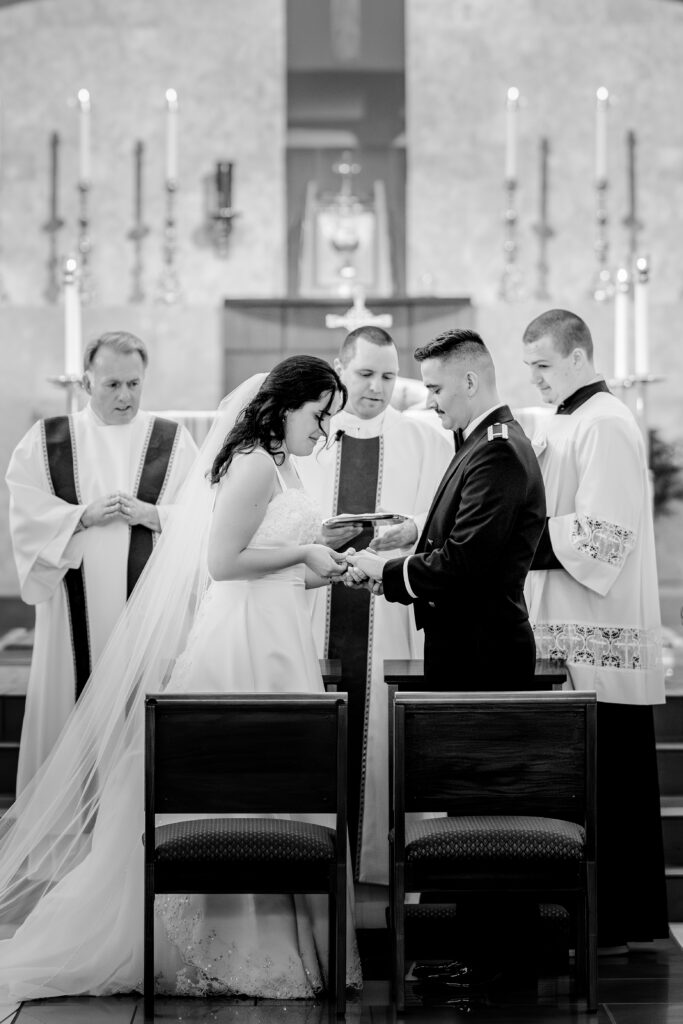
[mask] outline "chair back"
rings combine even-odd
[[[550,817],[581,823],[592,831],[594,808],[596,695],[593,691],[406,693],[396,695],[394,707],[394,779],[396,811],[447,811],[452,815],[499,815],[508,814]]]
[[[347,705],[346,694],[192,694],[155,695],[146,697],[146,792],[148,813],[258,814],[335,812],[345,806]]]

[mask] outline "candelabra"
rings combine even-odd
[[[517,184],[516,179],[507,177],[505,181],[506,199],[506,208],[504,216],[504,241],[503,246],[504,266],[500,284],[499,297],[505,301],[514,301],[522,297],[522,277],[517,264],[518,247],[517,236],[517,225],[516,194]]]
[[[163,258],[162,270],[158,284],[158,301],[170,305],[174,303],[179,299],[181,292],[179,279],[176,264],[177,238],[175,210],[175,198],[177,190],[177,181],[168,178],[165,183],[166,199],[166,212],[164,225]]]
[[[91,268],[92,240],[90,235],[89,200],[90,185],[88,181],[83,180],[78,183],[79,199],[79,213],[78,222],[79,228],[78,241],[79,263],[79,290],[82,304],[89,304],[94,300],[95,292]]]
[[[611,299],[614,294],[614,284],[608,264],[609,245],[607,227],[608,222],[607,205],[607,193],[608,183],[606,179],[598,179],[595,184],[596,196],[596,235],[594,245],[597,263],[597,269],[591,289],[591,295],[596,301],[603,302]]]
[[[133,244],[133,252],[132,285],[129,302],[134,303],[139,303],[144,302],[146,296],[143,287],[143,261],[142,244],[144,239],[149,232],[149,228],[139,222],[128,233],[128,238],[132,240]]]

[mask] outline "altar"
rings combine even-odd
[[[345,332],[343,326],[331,330],[324,325],[327,314],[343,315],[349,308],[349,298],[324,298],[258,298],[226,299],[224,303],[222,330],[222,360],[223,386],[225,394],[254,372],[270,369],[274,363],[290,355],[301,353],[317,355],[329,361],[336,356]],[[365,299],[368,309],[375,315],[390,314],[393,322],[390,332],[398,348],[401,374],[410,377],[419,377],[413,357],[414,350],[446,329],[458,327],[476,328],[475,312],[469,297],[401,296],[389,298],[374,298],[370,296]]]

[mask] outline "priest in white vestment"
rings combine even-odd
[[[10,493],[10,528],[22,599],[36,608],[35,634],[19,757],[17,792],[21,791],[46,759],[89,676],[169,514],[169,509],[198,450],[184,427],[138,409],[148,358],[143,341],[125,332],[109,332],[88,345],[84,354],[84,388],[91,398],[84,409],[68,417],[56,417],[34,423],[12,454],[6,478]]]
[[[310,458],[296,462],[305,489],[317,500],[325,518],[344,512],[388,511],[411,517],[400,525],[387,527],[373,539],[372,527],[360,533],[353,529],[325,532],[325,541],[340,549],[349,544],[358,549],[368,545],[397,554],[408,551],[415,544],[438,484],[454,454],[453,443],[430,427],[404,416],[389,405],[398,373],[398,354],[390,335],[375,326],[356,328],[344,340],[335,366],[350,394],[346,408],[331,420],[330,435],[338,434],[340,443],[320,447]],[[388,883],[388,796],[387,691],[382,668],[385,659],[423,658],[423,636],[416,631],[411,608],[377,600],[366,591],[337,586],[310,593],[314,606],[314,629],[320,657],[339,658],[342,663],[342,688],[349,691],[349,829],[355,878],[379,885]]]
[[[539,657],[564,660],[573,689],[595,689],[598,700],[597,843],[599,945],[622,948],[628,941],[644,941],[668,935],[658,784],[652,706],[665,701],[652,503],[643,436],[628,407],[609,392],[604,380],[594,372],[592,336],[582,319],[564,310],[552,310],[533,320],[524,333],[524,358],[544,401],[557,405],[556,416],[540,415],[528,431],[537,450],[546,490],[548,520],[527,580],[526,595]]]

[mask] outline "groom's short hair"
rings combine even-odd
[[[415,360],[420,363],[429,359],[467,358],[478,362],[484,358],[487,362],[491,361],[490,353],[479,334],[473,330],[462,328],[452,328],[440,334],[427,344],[416,349],[414,355]]]

